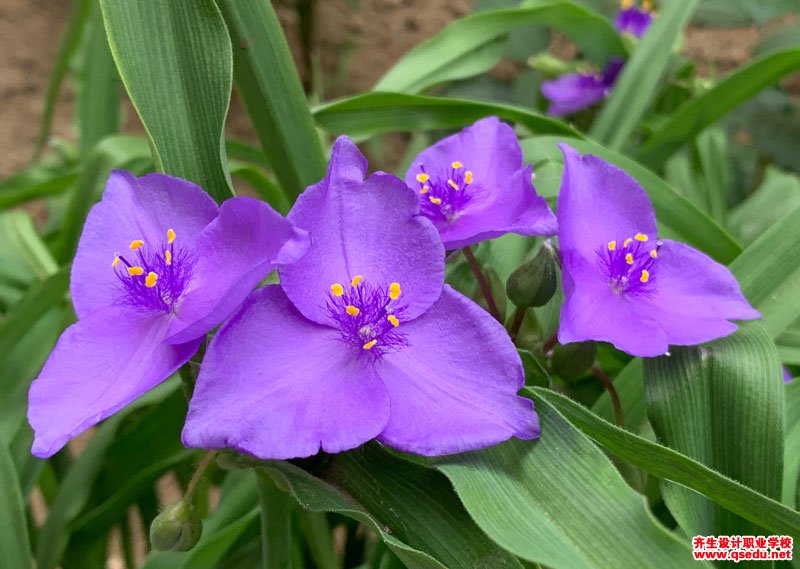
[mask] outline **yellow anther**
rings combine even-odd
[[[631,238],[626,238],[623,243],[623,247],[627,247],[626,248],[629,246],[633,239]]]
[[[353,287],[357,287],[363,279],[363,276],[359,275],[356,276],[351,279],[351,286]]]
[[[631,265],[634,263],[634,259],[632,254],[630,253],[629,253],[625,255],[625,260],[627,264]]]
[[[648,270],[642,270],[641,273],[640,280],[643,284],[644,283],[648,282],[649,278],[650,275]]]
[[[630,8],[633,4],[633,0],[620,0],[620,6],[622,9],[626,9]]]
[[[333,283],[330,288],[333,295],[339,297],[343,295],[344,293],[344,289],[342,285],[338,283]]]
[[[463,164],[459,161],[453,161],[451,165],[453,169],[459,169],[463,167]]]
[[[119,265],[120,261],[120,257],[117,255],[115,255],[114,259],[112,262],[111,266],[112,268],[116,268]]]
[[[425,173],[421,173],[416,175],[416,179],[419,183],[423,183],[427,182],[430,178],[431,177],[427,174]]]
[[[439,198],[433,197],[429,197],[429,201],[435,205],[440,205],[442,202],[443,201]]]
[[[129,246],[131,250],[136,250],[143,246],[145,241],[141,240],[133,240],[130,244],[130,246]]]
[[[395,327],[398,327],[400,323],[399,320],[396,316],[390,314],[390,315],[387,316],[387,320]]]
[[[658,254],[656,249],[654,249],[650,251],[650,257],[654,259],[658,257],[657,256]]]
[[[168,250],[166,252],[165,250],[165,255],[166,265],[171,265],[172,263],[172,252]]]
[[[145,285],[149,288],[153,288],[156,284],[158,277],[156,273],[151,271],[147,275],[145,281]]]
[[[170,228],[170,229],[167,230],[168,243],[171,244],[173,243],[176,237],[176,234],[174,230]]]
[[[448,183],[449,186],[455,190],[457,190],[459,189],[457,184],[451,179],[449,179],[447,183]]]
[[[360,309],[352,305],[348,305],[347,307],[346,305],[345,311],[351,316],[356,316],[360,313]]]
[[[389,295],[390,299],[395,300],[400,297],[401,293],[401,288],[399,283],[394,282],[390,284],[389,291]]]
[[[643,242],[644,242],[648,241],[648,237],[646,234],[638,233],[633,237],[638,241]]]
[[[615,242],[617,241],[613,240],[608,243],[607,247],[609,251],[614,251],[616,248],[617,243]]]
[[[473,180],[473,172],[468,170],[465,174],[464,179],[466,184],[471,184]]]
[[[424,195],[424,194],[428,193],[429,189],[430,189],[429,186],[425,185],[425,187],[424,185],[420,191],[420,193]]]
[[[373,339],[363,345],[362,348],[365,350],[369,350],[372,348],[377,344],[377,340]]]
[[[648,12],[652,11],[653,7],[653,3],[648,0],[644,0],[642,4],[643,9]]]
[[[136,266],[130,266],[132,267],[128,267],[127,271],[129,275],[134,276],[139,276],[143,274],[144,274],[144,270],[142,267]]]

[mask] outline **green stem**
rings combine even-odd
[[[263,564],[264,569],[292,569],[293,565],[292,550],[292,537],[291,517],[293,506],[292,498],[285,492],[279,489],[267,474],[260,472],[258,474],[262,527],[261,531]]]
[[[469,246],[462,248],[464,255],[475,277],[481,291],[487,303],[490,314],[497,320],[502,323],[503,321],[496,303],[493,297],[489,283],[481,269],[480,265],[471,250]]]
[[[512,323],[509,329],[509,334],[512,340],[512,342],[516,343],[517,338],[524,320],[526,309],[517,307],[514,314],[513,318]]]
[[[202,479],[203,475],[208,467],[214,459],[218,453],[218,451],[211,451],[206,454],[198,466],[191,478],[183,498],[183,502],[191,503],[199,483]]]
[[[621,428],[624,428],[624,419],[622,405],[615,387],[610,378],[598,367],[593,365],[591,369],[592,374],[603,384],[608,392],[611,399],[617,425]]]

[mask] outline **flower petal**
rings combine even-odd
[[[469,299],[446,286],[440,300],[422,317],[401,327],[410,345],[401,350],[385,354],[377,369],[389,392],[391,412],[388,424],[378,439],[385,444],[404,451],[431,456],[455,453],[489,446],[514,437],[529,439],[539,437],[539,424],[531,400],[515,395],[525,382],[520,359],[509,337],[501,325]]]
[[[685,244],[663,239],[659,253],[654,280],[655,294],[642,300],[641,311],[660,325],[671,345],[690,345],[704,342],[727,335],[735,331],[737,327],[728,321],[760,318],[760,313],[751,307],[743,295],[735,278],[728,269],[701,252]]]
[[[601,78],[593,74],[579,73],[572,73],[563,75],[553,80],[543,82],[541,86],[541,92],[551,103],[548,109],[548,114],[556,116],[562,116],[570,114],[589,106],[605,98],[610,86],[605,84]]]
[[[444,277],[444,250],[437,232],[429,220],[417,215],[419,209],[417,197],[402,181],[388,174],[378,173],[363,181],[367,163],[354,144],[347,137],[340,137],[334,145],[327,176],[319,183],[310,187],[300,196],[287,218],[309,233],[312,243],[307,254],[294,264],[279,268],[282,288],[295,305],[306,317],[319,323],[327,323],[331,321],[326,305],[332,283],[346,283],[358,275],[378,286],[387,286],[394,281],[400,284],[407,307],[404,313],[408,319],[418,316],[434,303],[441,293]]]
[[[656,221],[652,204],[641,186],[629,175],[621,169],[606,162],[600,158],[592,155],[581,156],[576,150],[565,144],[559,144],[566,160],[558,202],[559,242],[562,252],[574,251],[595,263],[598,250],[605,248],[610,241],[620,241],[639,233],[646,234],[651,241],[656,239]]]
[[[307,252],[309,241],[306,232],[298,229],[264,202],[246,197],[237,197],[224,202],[220,208],[218,217],[208,225],[198,237],[194,248],[197,260],[193,268],[193,279],[180,304],[176,317],[171,322],[169,343],[181,343],[205,334],[229,315],[276,265],[294,262]]]
[[[659,323],[645,311],[640,310],[642,298],[628,296],[615,292],[596,267],[578,255],[566,252],[562,258],[563,267],[562,276],[565,299],[561,311],[558,334],[558,341],[563,344],[590,340],[610,342],[618,349],[637,356],[653,356],[662,355],[668,351],[669,343]]]
[[[301,315],[277,285],[262,288],[251,294],[237,313],[221,328],[208,348],[195,389],[183,434],[183,441],[187,446],[208,449],[231,448],[265,459],[283,459],[312,456],[321,450],[333,453],[356,447],[378,435],[385,425],[389,414],[389,401],[386,389],[370,364],[371,360],[342,343],[337,331],[311,322]]]
[[[129,246],[133,240],[142,240],[146,243],[166,243],[168,229],[173,229],[180,240],[190,243],[217,214],[217,205],[209,195],[196,185],[188,181],[160,174],[151,174],[138,178],[126,171],[114,170],[110,175],[101,201],[92,208],[86,220],[72,268],[71,281],[72,300],[78,317],[82,318],[96,310],[114,305],[117,293],[118,280],[110,265],[116,253],[129,251]]]
[[[68,328],[62,335],[30,390],[28,419],[35,432],[32,453],[43,459],[54,454],[64,446],[68,440],[117,411],[167,378],[196,352],[200,341],[179,345],[168,345],[162,343],[168,327],[168,319],[160,316],[114,308],[97,311]]]
[[[621,33],[627,33],[632,35],[637,38],[641,38],[645,34],[652,22],[654,14],[635,5],[619,11],[614,21],[614,27]]]

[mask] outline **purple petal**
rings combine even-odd
[[[563,75],[553,80],[543,82],[541,86],[541,93],[551,102],[547,113],[555,116],[562,116],[570,114],[589,106],[605,98],[611,86],[604,81],[602,76],[588,73],[573,73]]]
[[[311,246],[307,254],[294,264],[279,268],[282,288],[295,305],[306,317],[319,323],[332,323],[327,306],[332,283],[349,283],[353,277],[360,276],[374,285],[387,286],[394,282],[400,283],[406,308],[404,313],[408,319],[418,316],[434,303],[441,293],[444,277],[444,250],[437,232],[428,220],[418,215],[419,208],[416,196],[402,181],[388,174],[378,173],[363,181],[367,163],[352,141],[341,136],[334,145],[327,176],[319,183],[308,188],[298,199],[287,218],[310,234]]]
[[[657,231],[654,210],[648,197],[639,184],[623,170],[593,155],[582,156],[575,150],[564,143],[560,146],[565,158],[565,165],[558,202],[559,244],[564,253],[574,252],[593,262],[597,259],[597,251],[612,241],[620,242],[639,233],[647,235],[650,240],[655,240]]]
[[[132,241],[141,239],[147,244],[159,244],[167,241],[167,229],[173,229],[181,242],[190,243],[217,214],[217,205],[202,189],[188,181],[160,174],[151,174],[138,178],[125,171],[114,170],[109,177],[102,200],[91,209],[86,221],[72,268],[71,281],[72,300],[79,319],[93,311],[117,304],[118,279],[111,267],[115,254],[127,252]]]
[[[558,341],[563,344],[590,340],[610,342],[618,349],[637,356],[661,356],[668,351],[669,343],[665,334],[654,318],[640,309],[639,298],[616,293],[594,264],[577,254],[562,251],[562,276],[565,299],[561,311],[558,334]]]
[[[391,412],[387,426],[378,439],[385,444],[404,451],[431,456],[455,453],[489,446],[513,437],[528,439],[539,437],[539,423],[530,400],[515,395],[525,382],[522,365],[513,344],[502,326],[470,300],[446,286],[440,299],[425,315],[401,327],[410,345],[402,350],[386,354],[378,364],[378,372],[389,393]]]
[[[35,432],[32,452],[35,456],[46,458],[54,454],[64,446],[68,440],[114,413],[167,378],[196,352],[200,341],[181,345],[162,344],[168,327],[168,319],[162,316],[113,308],[97,311],[68,328],[62,335],[30,390],[28,419]]]
[[[389,414],[389,400],[385,387],[374,371],[371,358],[353,350],[341,341],[338,331],[308,321],[291,303],[278,285],[258,289],[249,296],[240,310],[221,328],[208,348],[190,406],[183,437],[186,446],[208,449],[231,448],[265,459],[283,459],[312,456],[321,450],[333,453],[356,447],[378,435],[386,424]]]
[[[460,132],[442,140],[420,153],[413,161],[405,177],[408,186],[419,190],[425,184],[434,186],[431,192],[419,195],[424,204],[423,211],[436,225],[446,249],[455,249],[510,232],[526,235],[553,235],[557,229],[557,223],[545,200],[537,195],[531,179],[531,166],[524,167],[520,145],[512,128],[494,116],[478,121]],[[454,177],[462,183],[458,190],[452,191],[444,185]],[[416,177],[421,173],[427,173],[432,180],[421,184]],[[424,201],[434,196],[445,201],[435,206]],[[464,183],[462,172],[471,172],[472,181]],[[456,173],[451,165],[459,161],[462,165]]]
[[[615,28],[621,33],[628,33],[640,39],[645,34],[652,22],[654,16],[651,12],[635,6],[620,10],[615,19],[614,24]]]
[[[792,373],[787,367],[783,366],[782,367],[782,374],[784,383],[788,383],[792,381],[794,377]]]
[[[229,315],[276,265],[294,262],[307,252],[309,242],[306,232],[298,229],[264,202],[246,197],[238,197],[225,201],[220,208],[218,217],[208,225],[196,240],[195,253],[197,260],[193,268],[193,279],[181,302],[170,328],[169,343],[181,343],[205,334]]]

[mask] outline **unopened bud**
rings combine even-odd
[[[575,71],[574,65],[553,56],[545,52],[529,58],[528,64],[531,68],[540,72],[547,77],[554,77],[570,73]]]
[[[519,266],[510,276],[506,284],[507,297],[519,308],[539,307],[544,305],[554,296],[557,286],[555,262],[550,247],[543,246],[534,258]]]
[[[192,504],[181,501],[168,507],[153,520],[150,527],[150,538],[153,549],[161,551],[188,551],[196,545],[202,534],[202,523]]]
[[[578,342],[562,345],[558,345],[553,349],[552,364],[552,368],[555,373],[567,381],[575,381],[584,376],[594,363],[596,355],[596,344],[591,341],[586,342]]]

